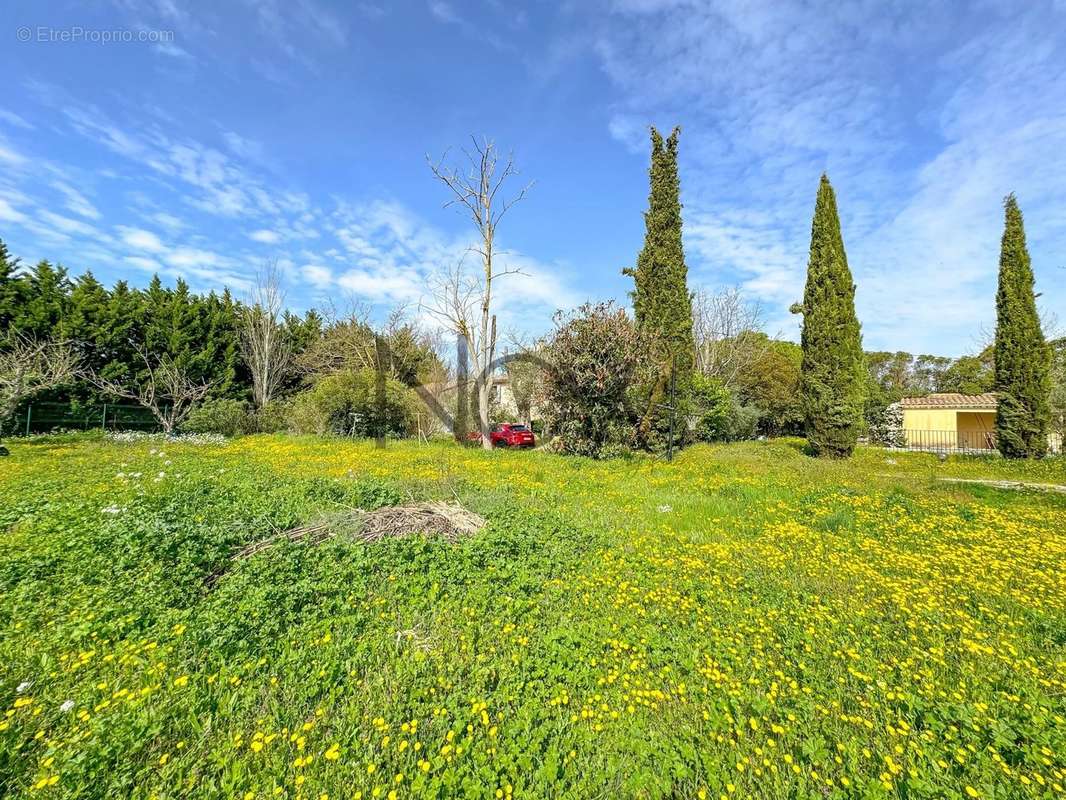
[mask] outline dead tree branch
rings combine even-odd
[[[193,409],[203,400],[213,387],[213,382],[196,382],[168,355],[164,355],[153,363],[142,349],[140,355],[146,366],[146,375],[132,386],[105,378],[91,372],[87,377],[92,383],[103,391],[116,397],[132,400],[151,412],[165,433],[169,434],[179,427]]]
[[[79,360],[69,342],[52,340],[39,340],[17,333],[11,333],[0,346],[0,430],[22,402],[39,393],[68,383],[77,375]]]

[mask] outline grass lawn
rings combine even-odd
[[[862,450],[847,464],[812,461],[794,441],[691,448],[671,464],[641,459],[600,463],[533,452],[484,453],[443,445],[394,444],[380,452],[370,443],[264,436],[217,445],[123,444],[76,438],[13,444],[0,475],[0,796],[91,798],[384,798],[1055,797],[1066,787],[1066,496],[936,482],[938,476],[1005,478],[1066,485],[1064,461],[1024,464]],[[455,498],[490,519],[487,529],[457,545],[419,539],[364,545],[336,538],[318,546],[286,543],[240,563],[210,590],[203,581],[236,547],[344,507],[390,504],[412,498]]]

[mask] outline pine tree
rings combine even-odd
[[[636,325],[648,354],[648,384],[645,388],[644,409],[638,432],[639,442],[647,447],[653,429],[664,432],[666,416],[661,408],[672,377],[676,379],[679,392],[685,393],[690,385],[694,359],[691,305],[682,241],[682,223],[677,152],[680,129],[676,127],[665,142],[657,130],[652,127],[649,208],[645,215],[646,237],[635,268],[623,271],[634,279],[633,303]]]
[[[1012,193],[1005,200],[1005,226],[1002,239],[997,296],[997,323],[994,348],[994,388],[998,395],[996,430],[999,450],[1004,456],[1012,458],[1041,457],[1046,454],[1048,442],[1051,354],[1043,334],[1035,303],[1034,278],[1027,249],[1022,215],[1015,198]]]
[[[817,456],[848,457],[854,450],[864,407],[866,371],[859,324],[854,307],[855,288],[848,265],[842,238],[834,193],[827,176],[822,174],[813,222],[806,286],[802,305],[792,310],[803,314],[800,395],[809,447]]]

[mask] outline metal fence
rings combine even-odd
[[[910,450],[934,452],[943,452],[981,454],[996,453],[996,441],[994,431],[987,430],[958,431],[917,430],[904,430],[904,448]]]
[[[58,430],[130,430],[153,431],[159,430],[159,424],[149,411],[139,406],[118,404],[82,405],[67,403],[35,402],[28,405],[15,421],[14,432],[23,435],[52,432]]]

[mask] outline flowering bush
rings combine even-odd
[[[633,414],[629,395],[636,373],[640,351],[636,330],[624,311],[610,304],[586,305],[569,316],[556,315],[557,330],[545,350],[544,387],[544,411],[555,437],[551,445],[558,452],[599,457],[605,448],[612,454],[633,443]]]
[[[887,447],[905,447],[906,441],[903,426],[903,411],[900,403],[896,402],[887,406],[875,423],[870,425],[869,434],[872,442]]]

